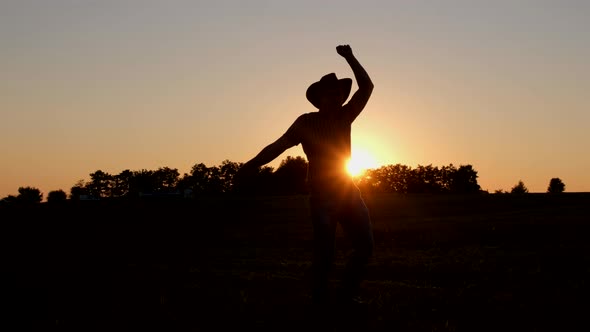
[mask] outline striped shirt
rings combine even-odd
[[[334,112],[325,112],[321,111],[303,114],[297,118],[283,136],[295,146],[301,143],[308,160],[308,170],[307,179],[311,194],[340,192],[344,188],[354,187],[351,176],[346,171],[346,164],[351,155],[351,124],[358,113],[349,116],[349,105],[344,105],[340,111]]]

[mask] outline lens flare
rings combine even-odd
[[[368,169],[377,168],[378,164],[374,157],[370,153],[365,150],[356,150],[352,152],[351,159],[347,162],[346,169],[349,174],[354,177],[361,175],[364,171]]]

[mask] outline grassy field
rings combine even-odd
[[[10,307],[6,316],[24,326],[31,325],[39,330],[106,331],[131,331],[153,329],[164,331],[214,331],[252,328],[271,331],[327,330],[315,323],[310,312],[308,292],[312,232],[305,195],[279,197],[204,197],[194,201],[87,202],[59,207],[44,205],[33,208],[0,209],[4,292]],[[588,311],[588,279],[590,275],[590,194],[533,195],[500,195],[467,196],[437,195],[381,195],[365,197],[373,219],[376,247],[363,287],[363,296],[369,302],[366,316],[337,311],[332,314],[336,330],[395,331],[563,331],[588,330],[584,325]],[[337,258],[332,281],[337,284],[349,247],[339,228],[337,236]]]

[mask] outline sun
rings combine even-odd
[[[364,171],[368,169],[377,168],[378,164],[375,159],[370,153],[365,150],[353,150],[351,158],[347,163],[346,168],[347,172],[353,177],[361,175]]]

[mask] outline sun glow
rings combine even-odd
[[[347,172],[352,176],[358,176],[362,174],[365,170],[379,167],[377,162],[372,154],[371,154],[365,150],[353,150],[351,158],[347,163],[346,168]]]

